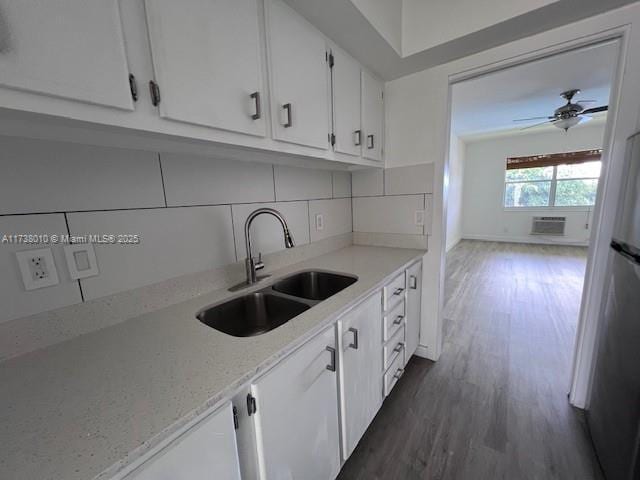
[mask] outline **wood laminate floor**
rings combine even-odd
[[[401,479],[476,480],[493,479],[586,480],[603,478],[586,432],[582,412],[569,406],[567,398],[572,354],[586,260],[586,248],[539,246],[469,241],[462,241],[447,256],[445,315],[443,353],[437,363],[414,357],[340,474],[339,479],[384,480]]]

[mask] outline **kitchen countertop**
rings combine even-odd
[[[332,322],[338,316],[381,286],[386,278],[423,256],[426,251],[383,247],[351,246],[271,272],[272,277],[246,290],[234,293],[218,290],[0,363],[0,383],[3,392],[0,398],[0,478],[12,479],[83,480],[95,478],[108,478],[201,414],[230,398],[239,387],[268,368]],[[359,278],[356,283],[268,333],[253,337],[232,337],[202,324],[193,315],[203,307],[262,288],[279,277],[310,268],[354,274]]]

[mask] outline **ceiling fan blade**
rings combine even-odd
[[[576,102],[577,103],[579,104],[584,103],[592,103],[597,101],[595,100],[583,100],[581,99]]]
[[[513,122],[521,122],[528,121],[545,119],[548,120],[555,118],[556,117],[540,116],[538,117],[533,117],[529,118],[517,119],[513,120]]]
[[[556,122],[558,120],[556,119],[552,120],[551,120],[539,123],[522,128],[519,130],[521,131],[544,125],[547,124],[552,124]]]
[[[581,112],[580,113],[581,115],[590,114],[606,111],[608,110],[608,106],[605,105],[605,106],[596,107],[584,110]]]

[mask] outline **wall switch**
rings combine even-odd
[[[64,249],[67,265],[71,278],[76,280],[98,275],[99,272],[95,252],[92,244],[88,243],[86,244],[76,244],[66,245]]]
[[[414,217],[414,221],[416,226],[424,226],[425,212],[424,210],[416,210],[415,213]]]
[[[51,249],[47,248],[16,252],[16,256],[24,284],[26,290],[33,290],[58,284],[59,280]]]
[[[324,228],[324,219],[323,214],[316,214],[315,217],[315,227],[317,231],[322,231]]]

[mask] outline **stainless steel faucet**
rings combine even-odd
[[[261,254],[254,260],[251,247],[250,228],[254,219],[260,215],[267,214],[274,216],[281,224],[283,228],[285,248],[290,248],[294,247],[294,242],[286,221],[281,213],[274,209],[270,208],[261,208],[252,212],[248,217],[245,223],[245,239],[247,258],[245,261],[246,271],[246,284],[254,284],[257,280],[257,276],[256,272],[264,268],[264,264],[261,260]]]

